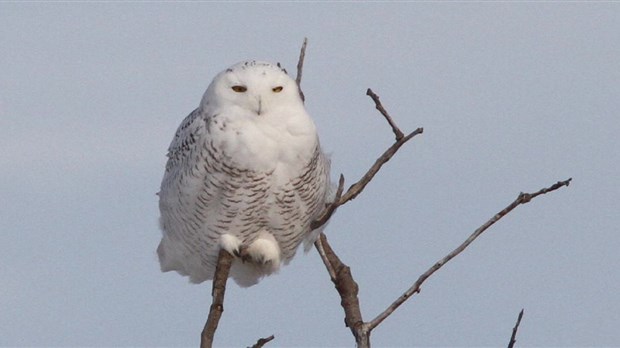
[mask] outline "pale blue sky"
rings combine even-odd
[[[317,123],[323,145],[333,156],[333,178],[342,172],[350,184],[366,170],[394,138],[364,92],[371,86],[405,132],[423,126],[426,132],[403,148],[360,197],[338,211],[326,230],[332,244],[358,280],[363,314],[369,321],[414,282],[420,274],[523,191],[531,192],[573,176],[572,185],[518,208],[431,278],[419,293],[372,333],[374,346],[505,346],[519,309],[526,308],[517,343],[522,346],[608,346],[620,343],[620,276],[619,151],[620,115],[620,6],[616,3],[499,2],[445,3],[130,3],[0,3],[0,346],[196,346],[210,303],[210,282],[194,286],[175,273],[160,273],[155,251],[160,238],[156,193],[163,173],[166,149],[179,122],[196,106],[214,74],[246,58],[280,61],[293,74],[303,36],[310,38],[303,83],[309,111]],[[354,341],[344,322],[339,300],[316,252],[300,255],[283,271],[246,290],[230,284],[216,342],[223,346],[246,346],[272,333],[277,337],[272,346],[351,346]]]

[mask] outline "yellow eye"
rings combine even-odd
[[[247,91],[247,87],[239,85],[238,85],[230,87],[232,90],[239,93],[243,93],[243,92]]]
[[[283,88],[282,86],[279,86],[272,88],[272,91],[276,93],[280,92],[284,89]]]

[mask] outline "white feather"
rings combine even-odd
[[[310,230],[310,222],[319,215],[327,202],[330,190],[329,161],[321,150],[313,121],[306,112],[296,84],[282,69],[273,64],[253,61],[239,63],[217,75],[206,91],[199,106],[181,123],[169,148],[168,161],[160,192],[160,219],[163,236],[158,251],[162,271],[174,270],[198,283],[212,278],[220,247],[236,255],[241,248],[246,247],[246,257],[234,259],[230,275],[242,286],[254,285],[264,276],[277,272],[281,264],[286,264],[291,260],[301,242],[312,243],[319,232]]]

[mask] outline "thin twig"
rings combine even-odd
[[[512,331],[512,334],[509,343],[507,347],[510,348],[514,348],[514,344],[516,343],[516,335],[521,321],[524,313],[524,309],[522,309],[519,314],[515,325]]]
[[[404,136],[403,132],[397,126],[391,117],[382,105],[379,96],[373,92],[369,87],[366,94],[371,97],[375,104],[376,109],[384,116],[391,127],[394,134],[397,142],[401,140]]]
[[[332,281],[336,281],[336,273],[329,260],[326,253],[325,249],[323,245],[323,240],[327,240],[323,237],[323,233],[321,233],[317,239],[314,244],[329,274]]]
[[[563,186],[568,186],[571,179],[560,182],[531,194],[527,193],[520,193],[516,200],[481,226],[458,247],[436,263],[423,274],[418,279],[410,288],[387,308],[370,322],[363,322],[358,297],[358,286],[351,275],[350,268],[341,261],[330,246],[325,235],[321,233],[315,245],[341,298],[341,304],[345,313],[345,323],[351,330],[356,340],[357,347],[370,347],[370,333],[375,328],[401,305],[413,295],[419,292],[422,284],[439,269],[466,248],[487,229],[519,205],[527,203],[537,196],[556,190]],[[312,229],[317,228],[326,223],[338,207],[357,197],[386,162],[390,160],[403,144],[418,134],[424,133],[422,127],[405,136],[381,103],[379,96],[369,88],[366,93],[374,101],[376,109],[382,114],[390,126],[395,137],[395,143],[382,154],[362,178],[350,187],[345,194],[341,197],[345,177],[340,176],[339,185],[336,197],[333,203],[327,207],[319,218],[311,223]],[[304,39],[297,67],[297,74],[296,83],[300,86],[307,39]],[[514,337],[522,316],[523,310],[512,333]],[[300,96],[304,98],[300,87]],[[512,338],[510,348],[512,348],[513,340]]]
[[[380,169],[387,162],[393,157],[400,147],[415,136],[423,133],[423,128],[417,128],[416,130],[397,141],[391,146],[377,159],[373,165],[361,179],[350,187],[340,200],[339,205],[341,205],[357,197]]]
[[[261,338],[250,348],[260,348],[262,347],[267,343],[271,341],[275,338],[274,335],[270,335],[270,336],[265,338]]]
[[[345,325],[349,327],[356,340],[356,344],[358,348],[370,347],[370,333],[371,327],[363,321],[359,304],[358,292],[359,288],[352,276],[350,268],[341,261],[330,246],[325,235],[321,233],[314,244],[341,298],[341,304],[345,313]],[[315,229],[325,224],[334,213],[338,207],[357,197],[380,169],[387,162],[392,158],[399,148],[416,135],[423,133],[423,129],[419,128],[406,136],[399,129],[380,102],[377,95],[369,89],[368,93],[375,102],[376,106],[391,126],[397,141],[379,157],[364,176],[347,190],[346,194],[342,196],[344,185],[344,175],[340,175],[338,188],[333,202],[325,208],[322,214],[315,220],[311,222],[311,228]],[[296,81],[299,87],[300,95],[304,100],[303,93],[300,86],[307,39],[304,39],[297,67],[297,76]]]
[[[342,191],[344,183],[344,178],[342,174],[340,175],[339,184],[336,196],[333,203],[324,210],[321,216],[320,216],[311,223],[311,228],[315,229],[326,223],[336,210],[340,206],[355,198],[363,191],[366,186],[373,178],[383,165],[391,159],[399,149],[404,144],[415,136],[423,133],[423,128],[419,128],[397,141],[382,154],[369,169],[359,181],[350,186],[346,193],[342,196]]]
[[[486,230],[518,206],[529,202],[539,195],[547,193],[558,189],[563,186],[568,186],[572,179],[570,178],[564,181],[560,181],[550,187],[542,189],[532,194],[526,193],[520,193],[516,199],[504,209],[499,212],[477,229],[459,246],[443,258],[437,262],[418,278],[418,280],[402,295],[397,299],[385,310],[372,320],[369,324],[371,330],[377,326],[390,315],[401,305],[414,294],[419,292],[422,284],[434,273],[446,264],[446,263],[459,254]]]
[[[219,253],[213,281],[212,295],[213,299],[209,314],[201,335],[201,348],[212,348],[214,335],[218,325],[221,316],[224,310],[223,305],[224,297],[226,288],[226,284],[229,274],[233,259],[233,256],[223,249],[221,249]]]
[[[405,136],[381,103],[378,95],[376,94],[370,88],[367,90],[367,94],[375,103],[375,107],[384,117],[392,129],[396,139],[395,143],[389,148],[377,159],[373,165],[361,179],[350,187],[337,204],[342,205],[355,198],[362,192],[365,187],[372,179],[377,172],[381,169],[382,165],[389,161],[399,149],[399,148],[416,135],[423,133],[423,128],[417,128],[416,130]]]
[[[297,68],[296,81],[302,101],[305,101],[305,97],[303,92],[301,88],[301,82],[303,71],[303,66],[305,58],[305,54],[308,40],[305,37],[300,51],[300,55],[298,61]]]
[[[333,202],[327,206],[321,215],[313,221],[312,220],[310,227],[312,231],[320,227],[326,223],[340,205],[340,198],[341,198],[344,186],[344,177],[341,173],[339,180],[339,183],[337,189]]]

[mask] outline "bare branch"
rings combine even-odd
[[[201,348],[212,348],[214,335],[218,325],[221,316],[224,310],[223,305],[224,297],[226,288],[226,284],[233,259],[233,256],[223,249],[221,249],[219,254],[213,281],[212,295],[213,299],[209,314],[201,335]]]
[[[341,304],[345,313],[345,325],[350,328],[356,340],[358,347],[369,347],[369,332],[362,318],[358,296],[359,287],[353,278],[349,267],[340,260],[329,244],[325,235],[321,233],[318,241],[324,252],[324,262],[329,270],[331,269],[330,275],[335,286],[341,298]]]
[[[265,338],[261,338],[250,348],[260,348],[262,347],[267,343],[271,341],[275,338],[274,335],[270,335],[270,336]]]
[[[322,242],[323,238],[321,233],[317,239],[314,244],[329,274],[332,281],[335,281],[336,277],[336,273],[331,264],[329,260],[325,251],[325,249]]]
[[[428,278],[449,261],[460,253],[466,248],[487,229],[519,205],[527,203],[537,196],[556,190],[563,186],[568,186],[571,179],[556,183],[548,188],[544,188],[534,193],[520,193],[516,200],[494,216],[481,226],[458,247],[436,263],[423,274],[418,279],[411,287],[385,310],[370,322],[364,322],[361,313],[358,296],[359,289],[351,274],[350,268],[341,261],[330,246],[325,235],[321,233],[314,245],[317,249],[340,296],[345,315],[345,324],[352,332],[356,340],[357,347],[370,347],[370,332],[414,294],[420,291],[420,287]],[[363,177],[349,188],[343,196],[344,177],[341,173],[338,189],[333,203],[326,207],[321,216],[311,223],[311,228],[315,229],[325,224],[334,213],[338,207],[357,197],[374,177],[385,163],[389,161],[400,148],[405,143],[415,136],[423,133],[423,128],[419,128],[405,136],[381,103],[379,96],[369,88],[366,93],[374,101],[376,109],[381,113],[390,126],[395,137],[395,141],[375,162]],[[300,86],[307,43],[307,39],[304,39],[298,62],[296,82],[299,87],[301,98],[305,100]],[[514,337],[522,317],[522,311],[513,332],[509,348],[514,344]]]
[[[363,190],[385,163],[387,163],[404,144],[415,136],[423,133],[423,128],[419,128],[405,136],[397,126],[381,104],[377,95],[368,89],[367,94],[375,101],[377,109],[381,112],[391,127],[396,137],[395,143],[386,150],[375,162],[360,180],[351,186],[343,196],[341,196],[344,182],[344,178],[342,174],[340,176],[339,185],[337,193],[333,203],[323,212],[321,216],[311,223],[311,228],[314,229],[319,227],[326,223],[338,207],[357,197]],[[302,55],[300,55],[300,63],[302,63],[306,42],[305,40],[302,49]]]
[[[508,346],[508,348],[513,348],[515,343],[516,343],[516,335],[521,321],[524,313],[524,310],[522,309],[519,314],[515,325],[512,331],[512,333]]]
[[[375,318],[369,324],[371,330],[377,326],[390,315],[401,305],[413,295],[419,292],[422,284],[434,273],[446,264],[446,263],[459,254],[486,230],[518,206],[529,202],[534,198],[538,196],[558,189],[564,186],[568,186],[572,178],[570,178],[564,181],[560,181],[550,187],[542,189],[532,194],[526,193],[520,193],[516,199],[504,209],[499,212],[477,229],[459,246],[443,258],[437,262],[418,278],[418,279],[406,292],[397,299],[384,311]]]
[[[397,142],[404,137],[403,133],[395,123],[391,117],[382,105],[379,96],[374,93],[369,87],[366,94],[371,97],[375,104],[376,109],[384,116],[391,127],[394,134]]]
[[[305,101],[305,97],[301,88],[301,82],[303,70],[303,66],[305,58],[305,54],[308,40],[305,37],[300,51],[300,55],[298,60],[297,69],[296,81],[302,101]]]
[[[370,347],[370,332],[372,328],[369,324],[364,322],[361,313],[358,296],[358,286],[353,278],[349,267],[342,262],[331,248],[325,235],[321,233],[315,245],[338,292],[341,299],[341,304],[345,313],[345,323],[355,337],[358,348]],[[390,125],[396,137],[395,143],[386,150],[375,162],[364,176],[357,182],[351,186],[343,196],[344,176],[340,176],[338,189],[333,203],[326,208],[320,217],[311,223],[313,229],[320,227],[328,221],[338,207],[357,197],[385,163],[389,161],[400,148],[404,144],[416,135],[423,133],[423,129],[419,128],[405,136],[396,125],[380,103],[377,95],[369,89],[368,93],[375,101],[376,105]]]
[[[545,194],[549,192],[554,191],[564,186],[569,186],[569,185],[572,180],[572,178],[570,178],[564,181],[559,181],[548,188],[544,188],[536,192],[531,194],[525,193],[521,193],[520,196],[521,200],[522,200],[521,204],[527,203],[532,199],[542,194]]]
[[[423,128],[417,128],[416,130],[405,136],[382,105],[378,95],[376,94],[369,88],[367,91],[367,95],[371,97],[375,103],[376,107],[384,117],[391,127],[396,139],[395,143],[389,148],[377,159],[373,165],[361,179],[350,187],[340,200],[338,205],[342,205],[351,200],[357,197],[380,169],[387,162],[392,158],[399,148],[416,135],[423,133]]]
[[[357,197],[380,169],[387,162],[392,158],[399,148],[416,135],[423,133],[423,128],[417,128],[416,130],[397,141],[380,156],[364,176],[357,182],[350,187],[340,200],[339,205],[341,205]]]
[[[310,226],[311,230],[317,229],[326,223],[336,210],[339,205],[340,207],[340,199],[342,195],[344,184],[344,177],[341,173],[339,180],[339,183],[334,200],[331,204],[329,204],[323,212],[322,215],[313,221],[312,221]]]

